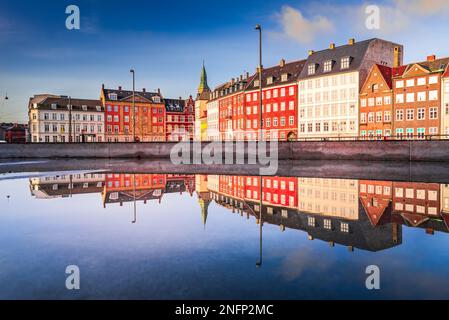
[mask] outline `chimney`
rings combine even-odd
[[[102,90],[106,89],[105,88],[105,85],[103,83],[102,85]]]
[[[348,44],[350,45],[354,45],[355,43],[355,39],[354,38],[350,38]]]
[[[182,98],[183,97],[179,96],[179,100],[182,100]]]
[[[249,79],[249,72],[246,72],[246,79]]]
[[[161,94],[161,91],[159,87],[157,90],[158,95],[159,94]]]
[[[240,75],[240,81],[244,80],[243,79],[243,75]]]
[[[146,88],[143,88],[142,91],[144,93],[146,93]]]
[[[335,43],[330,43],[329,49],[330,48],[331,50],[335,49]]]
[[[436,59],[436,55],[430,55],[428,56],[427,57],[427,61],[430,62],[437,60]]]
[[[314,50],[309,50],[308,53],[309,57],[310,56],[314,54]]]
[[[121,91],[122,89],[122,87],[120,86],[118,86],[118,90]]]
[[[281,59],[279,65],[280,67],[284,67],[285,65],[285,60],[283,59]]]
[[[399,46],[395,46],[394,49],[394,58],[393,67],[397,68],[398,67],[402,65],[402,55],[401,48]]]

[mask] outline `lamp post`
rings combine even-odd
[[[68,99],[69,117],[69,143],[71,143],[73,142],[72,135],[72,109],[71,100],[71,96],[69,96]]]
[[[132,125],[133,142],[136,142],[135,129],[135,70],[131,68],[130,73],[132,73],[133,83],[133,94],[132,98],[133,104],[132,108],[133,110],[132,116],[133,120]]]
[[[262,67],[263,69],[262,62],[262,28],[258,23],[255,28],[255,29],[259,31],[259,65],[258,69],[259,79],[259,121],[260,128],[259,133],[259,141],[263,141],[263,124],[262,111],[263,113],[262,96],[263,92],[262,87]]]

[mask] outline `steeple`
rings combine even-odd
[[[209,92],[210,90],[210,88],[208,86],[207,79],[207,75],[204,63],[204,59],[202,67],[200,84],[198,88],[198,95],[202,95],[205,92]]]
[[[207,199],[199,198],[199,202],[201,209],[202,220],[204,228],[205,230],[206,226],[207,219],[208,213],[208,208],[211,201]]]

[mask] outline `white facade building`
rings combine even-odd
[[[401,45],[378,39],[374,39],[358,42],[351,38],[347,45],[337,47],[332,43],[329,49],[316,52],[310,50],[308,59],[298,79],[298,139],[317,138],[332,138],[357,137],[359,130],[359,92],[367,77],[372,66],[376,63],[392,67],[402,64],[402,54],[403,50]]]
[[[207,135],[208,141],[216,141],[220,140],[219,121],[219,105],[218,100],[212,100],[207,103]]]
[[[69,103],[69,98],[65,97],[49,95],[38,95],[30,99],[29,106],[29,126],[31,142],[36,143],[53,143],[76,142],[104,142],[104,110],[100,100],[74,99],[70,99],[70,106]]]

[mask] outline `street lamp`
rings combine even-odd
[[[73,142],[72,133],[72,111],[71,96],[69,96],[68,99],[69,117],[69,143],[71,143]]]
[[[259,31],[259,65],[258,69],[259,77],[259,109],[260,107],[259,114],[259,123],[260,127],[259,134],[259,141],[263,140],[263,121],[262,114],[263,110],[262,101],[262,93],[263,95],[262,88],[262,67],[263,69],[262,62],[262,28],[258,23],[254,29]]]
[[[131,68],[130,73],[132,73],[133,81],[133,99],[132,97],[133,105],[132,107],[133,111],[132,115],[133,121],[133,126],[132,124],[133,129],[132,130],[133,138],[133,142],[136,142],[135,129],[135,70]]]
[[[7,100],[9,99],[7,93],[7,91],[4,99]]]

